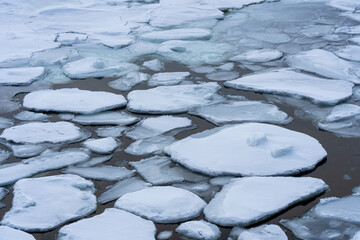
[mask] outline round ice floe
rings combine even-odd
[[[199,220],[201,221],[191,221],[180,224],[180,226],[176,228],[176,232],[177,232],[185,236],[193,239],[208,240],[215,240],[219,238],[221,234],[221,233],[219,229],[216,225],[209,223],[203,220]]]
[[[252,50],[230,58],[231,61],[235,61],[239,62],[243,61],[259,63],[266,62],[274,60],[281,58],[283,54],[279,51],[274,49],[262,49],[258,50]]]
[[[217,128],[190,136],[171,145],[164,150],[169,154],[173,160],[190,169],[196,171],[212,176],[225,175],[250,176],[289,175],[311,170],[326,156],[326,152],[317,140],[307,135],[280,127],[272,125],[259,123],[247,123]]]
[[[211,222],[224,226],[247,226],[262,221],[298,203],[308,200],[322,193],[328,189],[328,186],[320,179],[305,177],[300,178],[290,177],[249,177],[245,178],[240,178],[232,180],[229,184],[225,185],[221,191],[217,193],[204,210],[205,218]]]
[[[49,143],[57,143],[72,142],[80,140],[85,136],[84,132],[79,128],[73,124],[68,122],[31,122],[5,129],[0,136],[0,138],[4,138],[5,140],[10,141],[17,143],[31,143],[35,144],[48,142]]]
[[[38,78],[39,77],[44,74],[44,68],[42,67],[32,67],[30,68],[4,68],[0,69],[0,85],[8,85],[12,86],[21,85],[28,85]]]
[[[107,154],[111,153],[116,150],[116,148],[121,144],[117,140],[111,137],[105,137],[107,138],[93,139],[89,139],[82,143],[82,145],[86,148],[90,149],[93,152],[101,154]]]
[[[193,193],[179,188],[165,186],[163,187],[153,187],[126,194],[119,198],[115,204],[115,207],[122,209],[140,216],[158,223],[176,223],[188,220],[198,216],[207,203]]]
[[[286,235],[282,229],[279,226],[271,224],[272,225],[264,225],[246,230],[240,233],[238,240],[254,240],[258,239],[265,240],[286,240],[288,239]]]
[[[63,88],[65,89],[49,90],[43,90],[35,91],[30,93],[25,96],[23,102],[23,106],[28,109],[32,109],[38,111],[70,112],[75,113],[89,114],[111,109],[122,107],[126,105],[126,101],[123,96],[107,92],[82,90],[75,88]]]
[[[96,198],[94,194],[95,189],[93,183],[75,175],[59,175],[47,177],[23,179],[18,181],[14,186],[14,196],[12,208],[5,215],[1,222],[4,226],[5,225],[30,232],[39,232],[48,231],[55,228],[60,225],[67,222],[84,217],[92,212],[96,210]]]
[[[74,239],[79,240],[97,240],[101,239],[112,240],[124,239],[133,240],[155,240],[156,227],[151,221],[143,219],[142,218],[122,210],[111,208],[105,210],[102,214],[86,219],[81,220],[63,227],[58,232],[57,240],[70,240]]]
[[[5,226],[0,226],[0,240],[35,240],[35,238],[31,235],[25,232],[15,229]]]

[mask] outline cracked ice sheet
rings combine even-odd
[[[3,217],[1,224],[5,225],[29,232],[43,232],[51,230],[64,223],[84,217],[96,210],[96,198],[94,194],[95,188],[93,183],[78,176],[77,175],[60,175],[47,177],[23,179],[18,181],[14,186],[14,195],[12,207]]]
[[[42,67],[28,67],[26,68],[1,68],[0,71],[0,85],[16,86],[21,85],[28,85],[30,84],[44,74],[44,68]]]
[[[136,90],[129,93],[127,97],[129,102],[127,108],[132,112],[141,113],[162,114],[179,113],[186,112],[193,108],[221,101],[223,98],[215,93],[222,87],[215,83],[203,83],[205,84],[189,85],[167,86],[162,86],[146,90]]]
[[[311,199],[325,192],[329,187],[320,179],[308,177],[248,177],[246,178],[240,178],[232,180],[229,184],[225,185],[219,193],[217,193],[204,210],[205,218],[209,221],[222,226],[247,226],[265,220],[274,215],[294,205]]]
[[[116,201],[115,207],[135,214],[158,223],[179,223],[199,216],[206,204],[203,200],[196,195],[186,190],[169,186],[163,186],[159,187],[153,187],[147,188],[131,193],[125,194]]]
[[[237,240],[247,240],[251,239],[254,240],[258,239],[265,240],[288,240],[288,239],[285,233],[279,226],[271,224],[267,224],[263,225],[260,225],[260,226],[248,229],[241,229],[238,227],[234,227],[237,228],[240,232],[239,236],[238,236]]]
[[[66,168],[63,172],[65,173],[78,175],[82,177],[91,179],[107,181],[118,181],[123,179],[128,178],[135,174],[135,170],[129,170],[123,167],[108,166],[104,165],[105,166],[91,167],[73,167],[73,166]]]
[[[18,163],[8,164],[2,165],[0,169],[0,186],[4,186],[9,185],[15,182],[20,179],[33,176],[34,175],[43,172],[62,168],[71,165],[84,162],[89,160],[89,156],[87,152],[83,150],[79,149],[70,149],[60,152],[48,153],[40,156],[24,160]]]
[[[24,107],[31,110],[42,111],[68,112],[75,113],[90,114],[112,109],[122,107],[126,105],[126,100],[122,95],[110,93],[111,92],[82,90],[75,88],[62,88],[64,89],[50,90],[41,90],[32,92],[28,94],[24,97],[23,104]]]
[[[65,226],[60,229],[56,240],[69,240],[73,239],[82,240],[97,240],[106,238],[106,240],[130,239],[135,240],[155,240],[156,227],[153,222],[147,220],[125,211],[113,208],[107,208],[102,214],[93,216],[92,218],[83,219]]]
[[[230,123],[251,122],[263,122],[279,124],[287,124],[293,119],[284,112],[274,105],[257,101],[231,101],[207,106],[200,107],[190,111],[189,113],[193,115],[199,116],[205,119],[214,124],[218,125]]]
[[[263,49],[259,50],[256,50],[248,51],[244,53],[237,55],[231,58],[230,57],[230,61],[243,62],[243,61],[247,62],[260,63],[271,61],[281,58],[283,55],[283,53],[277,50],[273,49]]]
[[[165,152],[171,156],[172,160],[194,171],[213,176],[225,175],[248,176],[294,175],[314,169],[318,163],[326,157],[327,153],[318,141],[310,136],[273,125],[260,123],[246,123],[242,124],[232,125],[217,128],[198,133],[176,142],[165,149]]]
[[[333,80],[315,77],[309,75],[296,72],[290,69],[285,68],[271,71],[267,71],[260,73],[248,75],[232,81],[225,82],[225,86],[241,90],[253,91],[258,92],[283,95],[289,96],[295,98],[304,98],[309,100],[316,104],[334,105],[351,97],[354,84],[348,81],[340,80]]]

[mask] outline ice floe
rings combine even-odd
[[[68,240],[72,239],[83,240],[96,240],[105,238],[108,240],[126,239],[141,240],[155,240],[156,227],[152,222],[122,210],[111,208],[107,208],[102,214],[98,215],[72,223],[61,228],[58,233],[57,240]]]
[[[26,179],[19,180],[14,186],[14,196],[12,208],[4,216],[1,223],[5,225],[30,232],[42,232],[51,230],[64,223],[81,218],[95,211],[96,207],[96,198],[94,194],[95,189],[93,183],[75,175],[59,175],[47,177]]]
[[[188,72],[162,72],[160,73],[155,74],[149,79],[148,84],[150,86],[160,86],[165,85],[167,86],[172,85],[176,85],[190,76],[190,73]]]
[[[100,137],[112,137],[116,138],[121,136],[123,132],[127,129],[127,127],[119,126],[114,126],[112,127],[105,127],[99,128],[95,130],[96,134]]]
[[[33,157],[39,154],[45,150],[46,150],[47,146],[46,145],[34,144],[24,144],[20,145],[11,145],[11,149],[13,153],[14,157],[21,158],[26,158]]]
[[[242,62],[242,61],[258,63],[268,62],[274,60],[281,58],[283,56],[282,52],[279,51],[274,49],[262,49],[258,50],[252,50],[235,56],[231,58],[230,57],[230,61]]]
[[[111,137],[105,137],[107,138],[93,139],[89,139],[82,143],[82,146],[86,148],[87,148],[93,152],[100,154],[107,154],[111,153],[117,149],[120,145],[120,142],[115,139]]]
[[[42,67],[30,67],[25,68],[1,68],[0,71],[0,85],[8,85],[13,86],[24,85],[28,85],[30,84],[44,74],[44,68]]]
[[[89,159],[89,155],[84,150],[78,149],[69,149],[61,152],[57,152],[49,153],[36,157],[24,160],[18,163],[6,164],[1,166],[0,171],[0,186],[3,186],[11,184],[22,178],[30,177],[36,174],[43,172],[62,168],[67,166],[84,162]]]
[[[164,63],[157,59],[152,59],[154,60],[145,61],[143,64],[143,66],[153,71],[159,71],[163,70],[165,66]]]
[[[5,150],[0,149],[0,163],[4,162],[5,161],[11,156],[10,152],[9,152]]]
[[[330,111],[328,115],[326,117],[326,121],[337,121],[346,119],[360,114],[360,106],[353,104],[348,104],[344,103],[346,104],[341,104],[333,107]]]
[[[296,174],[314,169],[318,163],[325,158],[326,152],[319,142],[315,139],[302,133],[289,130],[278,126],[260,123],[245,123],[242,124],[226,126],[213,129],[198,133],[176,142],[165,149],[165,152],[171,156],[172,160],[192,170],[213,176],[226,175],[249,176],[290,175]]]
[[[108,85],[113,88],[122,91],[130,91],[134,86],[143,82],[147,82],[150,77],[149,75],[144,73],[138,72],[131,72],[122,77],[113,81],[109,82]]]
[[[98,91],[94,91],[82,90],[75,88],[62,88],[64,89],[50,90],[43,90],[35,91],[30,93],[25,96],[23,102],[23,106],[28,109],[39,111],[69,112],[74,113],[89,114],[121,107],[125,106],[126,102],[125,98],[121,95],[108,92]]]
[[[34,144],[43,143],[56,143],[75,142],[81,140],[86,136],[85,132],[73,124],[68,122],[30,122],[23,124],[14,126],[6,129],[1,133],[0,137],[8,141],[19,143],[30,143]]]
[[[206,76],[209,80],[218,81],[226,81],[235,79],[239,77],[239,73],[238,72],[228,71],[218,71],[214,72],[206,74]]]
[[[162,134],[171,132],[171,133],[175,134],[179,132],[192,126],[192,121],[185,117],[161,116],[157,117],[147,118],[142,120],[132,128],[125,132],[126,136],[134,140],[145,138],[154,137]]]
[[[107,112],[103,112],[94,114],[86,115],[75,115],[71,120],[75,122],[79,123],[82,125],[129,125],[134,123],[138,121],[138,118],[134,116],[128,114],[124,112],[121,112],[109,111]]]
[[[200,107],[190,111],[189,113],[193,115],[199,116],[217,125],[230,123],[249,122],[265,122],[270,123],[285,124],[289,123],[293,119],[284,112],[274,105],[268,103],[264,103],[259,101],[230,101],[228,102],[220,103],[212,105]]]
[[[141,155],[156,154],[160,154],[163,152],[164,148],[172,144],[175,140],[175,138],[171,136],[165,136],[159,135],[161,136],[157,136],[150,138],[148,138],[140,139],[130,144],[125,150],[126,153],[133,155]]]
[[[86,41],[88,37],[86,34],[82,33],[69,32],[66,32],[62,33],[58,33],[55,39],[55,42],[59,42],[63,44],[70,44],[68,45],[77,44]]]
[[[118,181],[122,179],[128,178],[134,175],[134,171],[129,170],[123,167],[108,166],[90,167],[76,167],[70,166],[63,171],[64,173],[75,174],[85,178],[93,179],[97,180],[114,181]]]
[[[360,46],[354,45],[349,45],[336,51],[334,53],[341,58],[352,61],[356,61],[359,62],[360,60],[359,53],[360,55]]]
[[[81,163],[76,166],[80,167],[92,167],[105,162],[109,161],[112,157],[112,155],[107,155],[103,156],[97,157],[92,158],[88,161]]]
[[[330,80],[316,77],[301,73],[296,72],[290,69],[279,69],[250,75],[248,75],[232,81],[225,82],[225,86],[241,90],[244,90],[283,95],[289,96],[295,98],[303,98],[308,99],[317,104],[334,105],[351,97],[353,84],[350,82],[342,80]]]
[[[157,239],[162,240],[170,239],[172,237],[173,233],[172,231],[164,231],[160,232],[157,236]]]
[[[22,231],[12,228],[5,226],[0,226],[0,240],[18,239],[25,240],[35,240],[35,239],[32,235]]]
[[[356,72],[357,67],[346,61],[339,58],[332,53],[325,50],[319,49],[316,49],[298,53],[287,58],[287,63],[293,68],[300,69],[309,72],[315,73],[322,76],[333,79],[340,79],[350,81],[356,83],[360,83],[360,79]]]
[[[269,225],[263,225],[246,230],[242,231],[237,239],[238,240],[254,240],[258,239],[265,240],[286,240],[288,239],[286,235],[282,229],[279,226],[271,224]]]
[[[1,201],[8,195],[9,191],[9,190],[3,187],[0,187],[0,201]],[[6,206],[7,205],[1,202],[0,203],[0,208],[2,208]],[[0,236],[1,238],[1,233]]]
[[[141,113],[164,114],[185,112],[193,108],[205,105],[212,103],[219,102],[222,98],[215,93],[221,88],[218,84],[214,83],[203,83],[205,84],[189,85],[167,86],[161,86],[146,90],[136,90],[129,93],[127,97],[129,102],[127,108],[132,112]]]
[[[21,112],[20,112],[15,115],[14,116],[15,119],[25,121],[44,121],[51,117],[49,115],[42,113],[38,113],[27,111],[23,111]]]
[[[126,194],[119,198],[115,203],[115,207],[122,209],[158,223],[176,223],[185,221],[197,217],[205,206],[206,204],[203,200],[196,195],[186,190],[178,188],[166,186],[161,187],[152,187]]]
[[[10,119],[2,117],[0,117],[0,129],[7,128],[13,125],[14,123],[14,121]]]
[[[191,221],[180,224],[176,229],[176,233],[177,232],[183,235],[192,239],[209,240],[215,240],[219,238],[221,234],[220,229],[215,225],[202,220],[198,221]]]
[[[311,199],[321,194],[329,188],[322,180],[314,178],[306,177],[249,177],[247,178],[241,178],[232,180],[229,184],[225,185],[221,191],[215,195],[215,196],[205,208],[204,213],[207,220],[222,226],[247,226],[264,220],[294,205]]]
[[[207,29],[197,28],[182,28],[178,29],[174,29],[159,31],[155,31],[147,32],[139,36],[141,38],[148,41],[156,42],[160,42],[172,40],[203,40],[208,39],[212,36],[212,32],[211,31]]]

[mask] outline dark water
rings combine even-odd
[[[358,174],[360,167],[360,140],[352,138],[340,138],[330,133],[319,130],[314,126],[310,120],[305,120],[297,118],[294,114],[295,108],[286,105],[276,104],[282,110],[295,119],[285,127],[289,129],[307,134],[318,140],[326,150],[328,154],[327,158],[313,171],[303,175],[320,178],[324,180],[329,186],[330,190],[320,197],[332,197],[333,196],[340,197],[352,194],[352,188],[360,185],[360,174]],[[115,78],[107,78],[105,79],[97,79],[75,80],[70,83],[52,86],[55,89],[69,87],[75,87],[86,90],[106,91],[110,92],[119,93],[120,91],[108,87],[107,83]],[[265,222],[266,223],[278,224],[280,219],[289,219],[303,215],[303,214],[319,202],[319,197],[302,205],[296,206],[276,216]],[[201,118],[185,114],[179,114],[179,116],[185,116],[191,119],[198,128],[184,131],[175,136],[178,140],[198,132],[216,127],[214,125]],[[130,155],[122,151],[118,151],[113,154],[113,158],[106,164],[129,167],[128,162],[143,159],[149,156],[136,156]],[[219,94],[224,95],[237,95],[244,96],[250,100],[266,100],[264,96],[260,94],[250,92],[240,91],[223,87]],[[51,240],[56,238],[56,234],[60,227],[52,231],[45,233],[33,233],[34,237],[38,240]],[[107,187],[114,184],[113,182],[99,181],[94,181],[96,188],[96,196],[98,197],[105,191]],[[166,63],[166,71],[189,71],[186,67],[175,63]],[[7,204],[6,208],[0,209],[0,217],[10,209],[12,200],[12,192],[2,201]],[[178,224],[157,224],[158,233],[165,230],[175,230]],[[100,214],[107,208],[113,207],[115,201],[102,205],[98,205],[97,211],[88,217]],[[121,148],[124,149],[133,142],[124,136],[120,138],[122,143]],[[93,131],[99,126],[88,126],[78,126],[91,132],[93,137],[97,135]],[[231,228],[222,228],[222,234],[221,239],[227,239],[230,232]],[[58,170],[44,173],[37,176],[46,176],[59,174],[62,173]],[[149,88],[145,83],[137,86],[132,90]],[[199,74],[192,72],[192,76],[201,77],[202,82],[206,80],[203,74]],[[65,145],[65,148],[80,147],[79,143]],[[180,239],[181,235],[174,233],[171,239]],[[3,117],[11,117],[20,110],[10,114],[2,114]],[[288,231],[286,231],[289,239],[297,239]],[[55,113],[50,120],[55,121],[59,120]],[[16,162],[20,160],[12,158],[5,163]],[[23,93],[15,97],[21,101],[24,95]],[[241,69],[235,69],[242,74],[249,73]],[[348,180],[343,179],[345,174],[349,175],[352,178]],[[132,114],[139,117],[146,117],[150,115],[144,115]],[[126,98],[128,92],[122,93]],[[204,218],[201,215],[198,219]],[[98,155],[92,154],[93,157]]]

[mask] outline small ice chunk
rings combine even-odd
[[[82,146],[89,149],[93,152],[100,154],[109,154],[116,150],[120,145],[120,142],[115,139],[111,137],[106,137],[108,138],[93,139],[89,139],[82,143]]]
[[[356,61],[359,62],[360,60],[360,56],[359,58],[360,52],[360,46],[352,45],[347,45],[347,46],[336,51],[334,53],[341,58],[352,61]]]
[[[234,177],[230,176],[221,176],[219,177],[211,178],[210,180],[210,184],[218,186],[222,186],[230,182]]]
[[[14,186],[14,197],[12,207],[3,217],[1,224],[5,225],[29,232],[44,232],[49,231],[67,222],[75,220],[84,217],[88,215],[96,210],[96,198],[94,194],[95,190],[93,183],[75,175],[59,175],[39,178],[31,178],[19,180]]]
[[[192,170],[211,176],[229,175],[242,176],[255,176],[288,175],[297,174],[314,169],[317,164],[325,158],[326,152],[319,142],[310,136],[273,125],[260,123],[243,123],[245,124],[230,125],[209,130],[195,134],[174,143],[165,149],[165,152],[171,156],[172,160]],[[281,156],[276,155],[272,157],[272,152],[277,149],[282,149],[284,144],[292,146],[292,150]],[[265,144],[262,143],[266,140]]]
[[[230,123],[251,122],[263,122],[281,124],[285,124],[289,123],[292,119],[284,112],[280,110],[277,106],[271,104],[258,101],[230,101],[228,102],[220,103],[212,105],[200,107],[193,110],[188,113],[201,117],[217,125]]]
[[[148,182],[154,185],[161,185],[184,182],[185,180],[190,181],[198,181],[205,180],[206,178],[181,167],[176,165],[171,168],[171,162],[170,158],[163,156],[156,156],[149,158],[136,162],[130,162],[130,165],[135,168],[138,173]]]
[[[229,63],[224,64],[217,67],[217,69],[225,71],[229,71],[233,70],[233,69],[235,65],[233,62],[229,62]]]
[[[150,138],[139,139],[128,146],[125,150],[126,153],[133,155],[142,155],[155,154],[159,154],[163,153],[164,148],[170,145],[175,142],[175,138],[171,136],[160,136],[162,135]]]
[[[210,79],[208,80],[219,81],[226,81],[235,79],[239,77],[239,73],[238,72],[228,71],[217,71],[215,72],[214,72],[206,74],[206,78]]]
[[[164,63],[157,59],[153,59],[155,60],[145,61],[143,64],[143,66],[153,71],[160,71],[164,69]]]
[[[254,239],[269,240],[286,240],[288,239],[286,235],[282,229],[279,226],[271,224],[269,225],[265,224],[267,225],[263,225],[246,230],[245,230],[239,234],[238,240],[247,240]]]
[[[2,117],[0,117],[0,129],[7,128],[13,125],[14,123],[14,121],[10,119]]]
[[[162,86],[146,90],[138,90],[130,92],[127,97],[129,102],[127,107],[130,111],[138,113],[167,114],[170,113],[180,113],[185,112],[193,108],[218,102],[222,99],[216,92],[220,90],[221,86],[216,83],[206,83],[202,84],[192,85]]]
[[[353,104],[341,104],[336,106],[335,106],[331,109],[329,113],[326,117],[326,121],[327,121],[331,122],[338,121],[353,117],[360,114],[360,106]]]
[[[118,126],[115,126],[111,127],[105,127],[99,128],[95,130],[96,134],[100,137],[111,137],[116,138],[121,136],[123,131],[124,132],[127,128],[128,127]]]
[[[27,111],[23,111],[14,115],[14,118],[18,120],[27,121],[44,121],[51,117],[49,115],[42,113],[38,113]]]
[[[172,85],[176,85],[190,76],[190,73],[188,72],[162,72],[153,75],[148,82],[148,85],[151,86],[160,86],[165,85],[167,86]]]
[[[11,155],[10,152],[9,152],[5,150],[0,149],[0,163],[1,163],[7,160],[10,156]]]
[[[176,233],[177,232],[185,236],[193,239],[208,240],[215,240],[219,238],[221,234],[220,229],[215,225],[207,222],[203,220],[198,220],[200,221],[191,221],[180,224],[176,229]]]
[[[93,216],[92,218],[83,219],[65,226],[60,229],[56,240],[68,240],[72,239],[81,240],[97,240],[101,239],[112,240],[124,239],[133,240],[137,239],[140,240],[155,240],[156,227],[152,222],[122,210],[111,208],[107,208],[102,214]]]
[[[197,28],[182,28],[178,29],[174,29],[159,31],[153,31],[145,33],[141,35],[140,34],[140,38],[148,41],[156,42],[160,42],[172,40],[204,40],[209,39],[212,35],[211,31],[207,29]]]
[[[59,42],[63,44],[77,44],[86,41],[88,37],[86,34],[82,33],[69,32],[66,32],[62,33],[58,33],[55,39],[55,42]]]
[[[11,86],[28,85],[30,84],[44,74],[45,71],[43,67],[29,67],[25,68],[0,68],[0,86],[3,85]]]
[[[109,161],[112,157],[112,155],[105,155],[107,156],[95,157],[90,159],[90,160],[83,163],[76,165],[79,167],[92,167],[105,162]]]
[[[2,165],[0,169],[0,186],[4,186],[9,185],[15,182],[20,179],[33,176],[34,175],[43,172],[62,168],[71,165],[76,164],[87,161],[89,159],[89,155],[84,150],[78,149],[68,149],[61,152],[52,152],[36,157],[24,160],[18,163]]]
[[[73,142],[81,140],[85,136],[82,130],[73,124],[68,122],[30,122],[24,124],[18,125],[5,129],[0,136],[0,138],[4,138],[5,140],[10,141],[17,143],[30,143],[34,144],[45,143],[58,143]]]
[[[105,166],[93,167],[75,167],[71,166],[62,171],[65,173],[74,174],[75,174],[85,178],[108,181],[118,181],[133,176],[135,171],[132,171],[127,169],[123,167],[119,167],[109,166],[103,165]]]
[[[337,79],[341,79],[349,81],[356,83],[360,83],[360,79],[356,74],[356,67],[350,63],[337,57],[337,56],[332,53],[325,50],[319,49],[313,49],[315,50],[304,51],[288,57],[287,62],[291,67],[314,73],[328,78]]]
[[[90,114],[98,112],[122,107],[126,105],[126,101],[124,97],[120,95],[108,92],[98,91],[94,91],[82,90],[75,88],[62,88],[64,89],[50,90],[43,90],[35,91],[30,93],[25,96],[23,102],[23,106],[28,109],[39,111],[46,111],[65,112],[86,114]]]
[[[103,193],[102,193],[98,199],[99,204],[104,204],[111,201],[115,200],[128,193],[134,192],[142,189],[147,188],[152,186],[151,184],[147,183],[140,179],[135,177],[133,177],[126,179],[122,180],[115,184],[111,186]]]
[[[185,117],[161,116],[157,117],[147,118],[142,120],[132,128],[125,132],[125,135],[133,140],[136,140],[144,138],[154,137],[162,134],[171,132],[173,133],[177,133],[182,130],[188,128],[192,126],[192,121]]]
[[[122,91],[130,91],[134,86],[143,82],[147,82],[150,77],[150,75],[143,73],[135,72],[131,72],[126,75],[120,78],[115,80],[108,83],[109,86],[115,89]]]
[[[87,115],[75,115],[71,120],[75,122],[79,123],[82,125],[129,125],[134,123],[138,121],[138,118],[134,116],[128,114],[124,112],[106,111],[108,112],[104,112]]]
[[[349,98],[352,94],[352,88],[354,85],[350,82],[342,80],[330,80],[316,77],[301,73],[296,72],[290,69],[279,69],[250,75],[231,81],[225,82],[225,86],[241,90],[253,91],[274,94],[286,95],[295,98],[303,98],[311,100],[313,103],[318,104],[334,105]]]
[[[10,239],[17,240],[36,240],[32,235],[22,231],[12,228],[5,226],[0,226],[0,240],[12,240]]]
[[[189,69],[192,69],[190,70],[196,73],[210,73],[215,71],[216,69],[214,67],[208,66],[193,66]]]
[[[173,233],[172,231],[164,231],[160,232],[157,236],[157,239],[162,240],[170,239],[172,237]]]
[[[37,144],[25,144],[21,145],[13,145],[12,144],[11,149],[13,152],[14,157],[21,158],[27,158],[36,156],[45,150],[46,150],[46,146],[41,145]]]
[[[256,63],[260,63],[272,61],[280,58],[284,55],[280,51],[273,49],[261,49],[259,50],[252,50],[235,56],[231,58],[230,57],[230,61],[243,62],[243,61]]]
[[[163,186],[161,187],[152,187],[126,194],[119,198],[115,203],[115,207],[135,214],[158,223],[179,223],[199,216],[206,204],[203,200],[196,195],[186,190],[168,186]]]
[[[222,226],[247,226],[264,220],[296,204],[313,198],[325,192],[329,188],[322,180],[314,178],[306,177],[249,177],[247,178],[240,178],[232,180],[229,184],[225,185],[220,192],[215,195],[215,196],[205,208],[204,213],[207,220]]]

